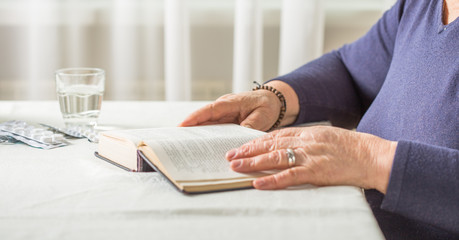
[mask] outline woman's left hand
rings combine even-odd
[[[318,126],[316,127],[287,128],[271,132],[236,149],[232,149],[226,155],[233,170],[239,172],[251,172],[277,169],[282,171],[274,174],[256,179],[253,184],[256,189],[279,189],[306,183],[320,186],[325,185],[351,185],[366,188],[374,188],[383,193],[386,192],[397,143],[383,139],[373,135],[332,127]],[[294,166],[289,167],[287,148],[293,149],[296,161]]]

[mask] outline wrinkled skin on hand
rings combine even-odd
[[[190,126],[216,124],[227,123],[235,123],[247,127],[264,131],[270,129],[277,119],[280,111],[281,103],[277,97],[272,93],[266,90],[258,90],[258,91],[235,94],[228,94],[218,98],[215,102],[211,103],[189,115],[179,126]]]
[[[386,192],[397,143],[383,139],[373,135],[332,127],[318,127],[287,128],[271,132],[236,149],[230,150],[226,155],[233,170],[240,172],[251,172],[278,169],[278,173],[256,179],[253,184],[256,189],[279,189],[301,184],[328,185],[351,185],[366,188],[374,188],[384,193]],[[190,126],[227,123],[234,123],[255,129],[265,131],[271,128],[279,116],[281,103],[275,94],[266,90],[257,90],[257,91],[225,95],[188,116],[179,126]],[[296,119],[299,112],[299,102],[296,94],[290,86],[280,81],[273,81],[268,84],[282,92],[286,99],[287,105],[286,115],[282,121],[281,126],[292,124]],[[286,148],[293,149],[296,159],[296,165],[289,168]]]
[[[232,170],[240,172],[250,172],[277,169],[282,171],[275,174],[256,179],[253,184],[256,189],[280,189],[306,183],[320,186],[327,185],[351,185],[366,188],[374,188],[385,193],[387,186],[397,143],[382,139],[373,135],[327,126],[317,126],[315,127],[291,128],[282,129],[267,134],[227,153],[226,157],[231,163]],[[288,168],[287,147],[294,151],[296,159],[296,166]]]

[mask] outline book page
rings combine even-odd
[[[260,176],[260,174],[243,174],[234,172],[230,169],[229,162],[225,159],[225,155],[228,150],[238,147],[247,142],[264,134],[263,132],[243,127],[233,124],[225,124],[223,125],[215,125],[194,127],[178,128],[164,128],[152,129],[151,131],[139,130],[138,135],[154,152],[160,160],[170,176],[177,181],[210,180],[234,178],[242,178]]]

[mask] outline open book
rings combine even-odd
[[[252,181],[256,178],[269,173],[261,172],[253,174],[245,174],[232,171],[228,162],[225,158],[226,152],[266,133],[232,124],[223,124],[193,127],[178,127],[109,131],[100,134],[98,147],[96,155],[101,158],[129,171],[151,171],[156,170],[164,175],[174,185],[181,191],[187,193],[197,193],[247,188],[252,187]]]

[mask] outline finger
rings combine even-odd
[[[186,117],[178,126],[179,127],[185,127],[198,125],[199,119],[199,118],[203,118],[200,116],[206,114],[206,112],[210,111],[209,106],[210,105],[207,105],[195,111]],[[203,122],[203,120],[200,121]]]
[[[288,137],[299,136],[303,131],[307,130],[307,128],[291,127],[287,127],[289,128],[285,128],[273,131],[268,133],[268,134],[261,136],[261,137],[251,141],[252,142],[261,142],[266,140],[270,140],[275,138]]]
[[[293,167],[272,175],[267,176],[258,178],[253,182],[253,186],[257,189],[269,190],[270,189],[282,189],[291,186],[303,184],[308,182],[307,176],[305,168],[301,167]]]
[[[238,108],[234,102],[222,101],[216,101],[205,106],[199,109],[191,114],[187,117],[186,116],[185,120],[178,125],[182,127],[190,126],[203,125],[209,122],[217,122],[222,123],[222,119],[229,123],[234,121],[237,117],[239,112],[237,108]]]
[[[274,151],[268,153],[256,156],[252,158],[248,158],[235,160],[231,161],[230,166],[234,171],[241,172],[251,172],[267,170],[278,169],[285,169],[289,167],[289,161],[286,149],[282,149]]]
[[[238,124],[238,123],[237,119],[235,119],[232,117],[224,117],[220,119],[219,119],[216,121],[208,121],[200,123],[199,124],[200,126],[205,125],[212,125],[228,123],[233,123]]]
[[[257,109],[256,109],[251,113],[242,121],[240,125],[246,127],[263,131],[267,131],[274,123],[272,123],[269,121],[262,121],[269,119],[269,115]]]
[[[211,103],[197,110],[184,119],[182,123],[179,126],[183,127],[190,126],[200,125],[210,120],[213,114],[214,108],[214,103]]]
[[[277,138],[260,142],[253,142],[245,144],[238,148],[232,149],[226,153],[227,160],[232,160],[244,158],[248,158],[282,149],[292,148],[293,149],[303,147],[307,147],[309,143],[302,139],[295,137],[285,137],[281,138]]]
[[[304,145],[311,141],[315,141],[313,134],[305,134],[308,132],[308,128],[302,128],[287,128],[271,132],[260,137],[250,141],[242,145],[239,149],[242,153],[246,152],[247,155],[244,154],[240,157],[246,157],[248,156],[260,154],[264,152],[272,151],[278,149],[292,147],[296,147],[300,144]],[[296,144],[290,146],[290,142]],[[298,138],[299,135],[302,138]],[[295,139],[293,140],[289,140],[287,139]]]

